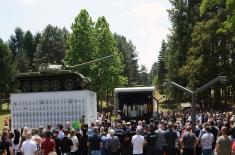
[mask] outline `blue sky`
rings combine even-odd
[[[8,40],[10,35],[14,32],[14,29],[18,26],[25,30],[29,30],[34,33],[42,31],[46,25],[51,24],[60,27],[66,27],[70,32],[70,27],[76,16],[77,16],[81,9],[86,9],[95,22],[99,16],[105,16],[110,25],[111,31],[126,36],[128,40],[130,39],[135,44],[139,57],[139,64],[145,65],[149,71],[152,64],[157,60],[158,52],[160,49],[162,39],[165,39],[167,34],[169,34],[170,23],[168,19],[168,15],[166,10],[170,8],[169,0],[6,0],[2,0],[0,7],[0,18],[1,22],[0,27],[0,36],[4,41]]]

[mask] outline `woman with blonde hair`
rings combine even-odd
[[[21,152],[21,148],[23,143],[26,139],[26,136],[29,131],[28,127],[24,127],[21,131],[22,131],[21,134],[20,142],[16,151],[16,155],[21,155],[22,153]]]
[[[78,146],[79,144],[78,139],[76,135],[76,133],[74,129],[72,129],[70,133],[70,138],[72,141],[73,145],[71,149],[71,155],[76,155],[78,150]]]

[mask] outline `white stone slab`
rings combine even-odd
[[[26,126],[31,129],[34,128],[39,128],[37,127],[42,126],[46,127],[50,123],[54,128],[58,124],[64,124],[67,122],[71,122],[78,121],[84,116],[85,123],[89,124],[97,119],[97,100],[96,93],[88,90],[83,90],[79,91],[69,91],[47,92],[25,93],[15,93],[11,94],[11,107],[12,125],[13,129],[18,128],[22,128]]]

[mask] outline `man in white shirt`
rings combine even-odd
[[[37,149],[37,147],[36,142],[31,139],[32,137],[32,135],[29,131],[26,135],[26,141],[23,142],[21,150],[22,150],[23,155],[36,155]]]
[[[212,144],[214,140],[214,137],[212,133],[209,133],[210,129],[208,126],[206,127],[205,128],[205,132],[207,132],[203,134],[201,138],[201,142],[202,150],[203,155],[207,155],[212,154]]]
[[[135,134],[132,138],[132,142],[131,140],[133,147],[133,155],[143,155],[143,149],[145,142],[145,140],[143,136],[141,134],[140,136],[141,130],[142,129],[138,128],[136,130],[136,136]]]

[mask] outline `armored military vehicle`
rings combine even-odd
[[[89,64],[98,62],[112,57],[112,55],[104,57],[87,62],[73,66],[67,66],[62,59],[61,64],[62,65],[58,65],[47,63],[49,62],[43,62],[39,67],[39,72],[20,73],[15,76],[13,82],[15,89],[16,92],[41,92],[54,91],[75,90],[81,90],[87,88],[91,81],[88,77],[83,76],[82,74],[78,72],[78,68]]]

